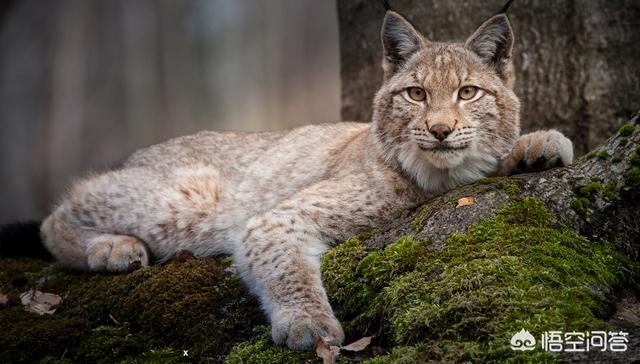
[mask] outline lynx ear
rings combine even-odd
[[[502,12],[488,19],[468,38],[465,44],[466,48],[476,53],[487,64],[495,68],[499,75],[504,79],[511,77],[510,73],[512,67],[511,62],[512,50],[514,42],[514,35],[507,15]]]
[[[384,18],[381,33],[384,57],[383,60],[383,67],[386,79],[392,75],[418,51],[426,46],[427,42],[424,38],[414,27],[409,21],[394,11],[387,11]]]

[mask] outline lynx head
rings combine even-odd
[[[498,161],[511,150],[519,134],[519,102],[512,89],[515,81],[511,56],[514,38],[511,26],[506,14],[502,13],[489,18],[463,43],[439,43],[428,40],[416,30],[412,24],[396,12],[387,11],[383,22],[382,31],[384,81],[374,100],[372,135],[381,155],[391,163],[398,165],[424,189],[434,192],[446,190],[457,184],[469,182],[483,177],[495,171]]]

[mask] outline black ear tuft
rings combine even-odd
[[[498,73],[502,73],[510,61],[514,42],[514,35],[508,17],[503,12],[490,18],[481,25],[468,39],[464,46],[478,55],[483,61],[496,69]]]
[[[504,6],[500,12],[497,14],[506,14],[506,13],[512,4],[514,0],[509,0]]]
[[[385,9],[385,11],[392,11],[392,9],[388,1],[386,0],[382,0],[383,5]]]
[[[426,46],[426,41],[422,35],[418,32],[410,22],[396,12],[390,10],[386,12],[383,22],[381,34],[384,55],[383,66],[386,76],[395,72],[418,51]]]

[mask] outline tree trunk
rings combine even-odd
[[[524,131],[546,128],[557,128],[572,139],[578,154],[584,153],[600,143],[640,107],[640,81],[640,46],[640,28],[636,25],[640,15],[640,2],[629,0],[606,1],[602,0],[583,1],[567,0],[519,0],[512,5],[509,14],[516,36],[514,53],[516,69],[516,93],[522,100],[522,125]],[[337,0],[340,36],[342,91],[342,119],[370,121],[372,99],[382,80],[381,64],[382,59],[379,32],[384,12],[381,2],[366,0]],[[506,0],[469,1],[425,0],[393,0],[389,2],[394,9],[408,18],[428,39],[436,41],[463,41],[487,18],[501,9]]]

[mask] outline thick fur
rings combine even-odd
[[[383,27],[385,81],[375,97],[372,123],[342,123],[302,127],[289,131],[247,134],[203,132],[183,137],[138,151],[119,169],[76,182],[43,224],[40,231],[49,250],[62,264],[75,269],[124,271],[133,262],[167,261],[183,248],[199,256],[232,254],[245,282],[257,296],[271,321],[273,341],[298,349],[309,349],[318,335],[328,338],[333,344],[340,344],[344,336],[322,286],[319,259],[328,246],[393,218],[396,214],[454,186],[490,175],[568,164],[572,159],[571,142],[556,131],[544,131],[519,137],[519,100],[513,92],[511,49],[514,38],[507,17],[502,13],[486,21],[465,43],[436,43],[427,40],[399,14],[388,10]],[[446,125],[452,132],[441,142],[431,133],[431,125]],[[471,85],[479,89],[473,99],[463,100],[458,97],[460,88]],[[428,96],[422,101],[413,100],[406,89],[419,86]]]

